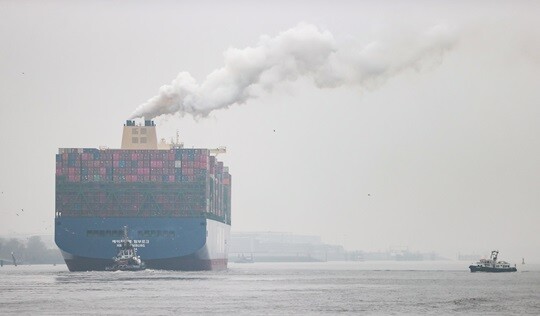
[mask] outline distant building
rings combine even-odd
[[[333,245],[322,243],[320,236],[310,235],[298,235],[290,233],[278,232],[237,232],[231,234],[231,238],[229,246],[229,261],[245,261],[246,258],[258,262],[306,262],[339,261],[401,261],[448,260],[433,252],[425,252],[412,251],[407,247],[394,247],[386,251],[378,252],[368,252],[359,250],[353,251],[347,251],[340,245]]]
[[[347,260],[348,254],[341,245],[331,245],[323,243],[319,236],[307,235],[298,235],[290,233],[274,232],[244,232],[242,233],[232,233],[229,251],[229,260],[234,261],[239,258],[247,257],[252,258],[257,262],[299,262],[328,261]]]

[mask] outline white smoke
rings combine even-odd
[[[318,88],[333,88],[345,85],[359,85],[363,87],[371,87],[384,82],[387,78],[407,69],[415,69],[427,62],[439,62],[444,52],[452,48],[455,41],[451,31],[443,25],[436,26],[423,33],[413,36],[402,36],[390,42],[376,41],[362,47],[351,45],[339,45],[330,32],[320,30],[316,26],[303,23],[274,37],[262,36],[256,46],[242,49],[230,48],[224,54],[225,61],[224,66],[211,72],[202,83],[198,83],[188,72],[181,72],[171,84],[162,86],[158,94],[137,108],[130,117],[151,119],[164,114],[191,114],[197,117],[206,116],[214,110],[226,108],[234,104],[242,104],[255,97],[262,89],[271,91],[275,85],[285,81],[293,81],[302,76],[311,77]]]

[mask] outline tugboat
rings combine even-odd
[[[124,226],[124,235],[117,256],[113,257],[114,263],[112,266],[106,267],[106,271],[136,271],[145,270],[146,266],[144,262],[140,259],[140,256],[137,256],[136,248],[132,244],[128,237],[127,230],[127,226]]]
[[[476,263],[469,266],[470,271],[473,272],[516,272],[517,270],[516,266],[511,267],[509,263],[505,261],[497,261],[499,251],[493,250],[491,253],[490,259],[482,259]]]

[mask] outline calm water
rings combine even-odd
[[[349,263],[281,263],[229,264],[229,271],[215,272],[180,272],[162,271],[69,273],[65,266],[5,266],[0,269],[0,315],[32,315],[117,314],[164,315],[192,313],[201,314],[249,314],[253,315],[328,314],[494,314],[511,315],[540,314],[540,266],[529,265],[518,266],[519,272],[498,274],[471,273],[466,269],[467,263],[446,262],[392,263],[359,262]]]

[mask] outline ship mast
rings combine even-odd
[[[493,267],[495,267],[497,260],[498,255],[498,251],[497,250],[493,250],[491,254],[491,258],[493,263]]]

